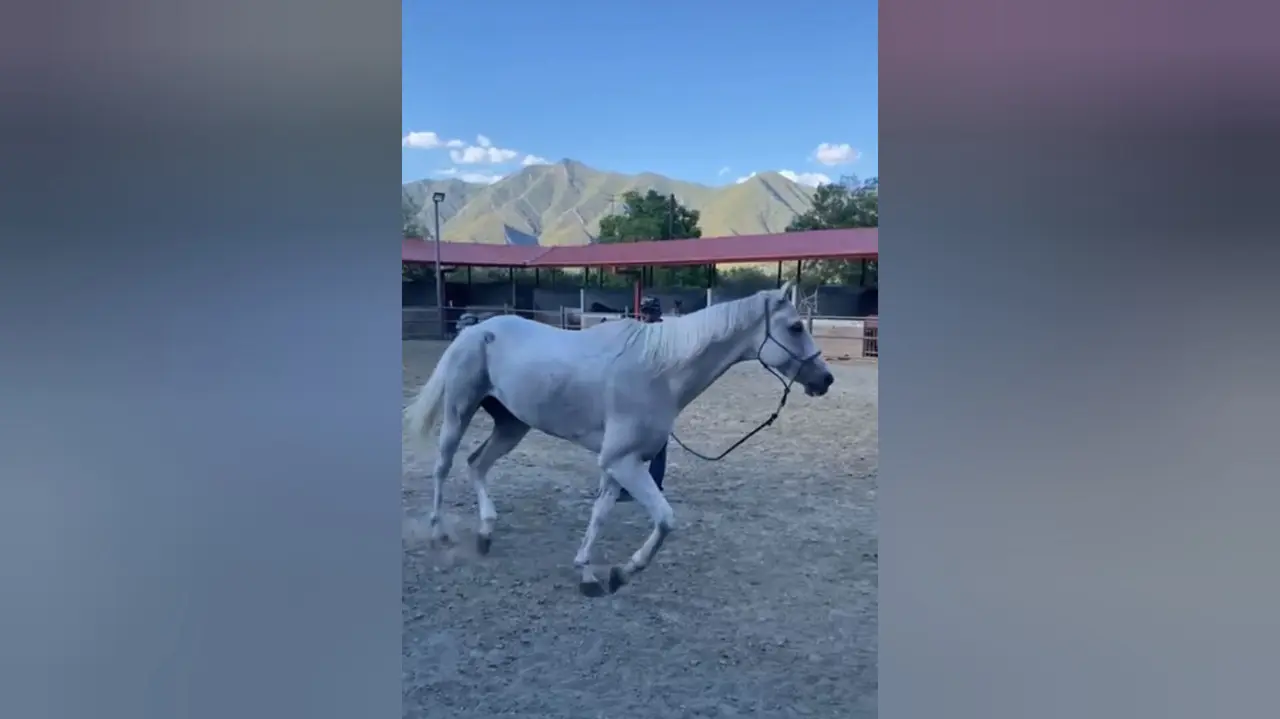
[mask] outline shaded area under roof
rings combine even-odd
[[[876,259],[878,255],[878,228],[859,228],[758,235],[748,235],[678,240],[549,247],[445,242],[440,244],[443,264],[460,265],[516,267],[556,267],[714,264],[718,263],[791,261],[807,259]],[[404,239],[402,247],[402,260],[406,262],[434,263],[434,243],[415,239]]]

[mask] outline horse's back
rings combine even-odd
[[[494,335],[493,351],[498,354],[518,353],[519,356],[531,359],[539,357],[549,360],[563,360],[574,364],[600,354],[608,354],[612,348],[620,349],[625,342],[625,336],[631,328],[624,322],[608,323],[583,330],[573,330],[563,329],[515,315],[500,315],[488,319],[475,326],[489,329]]]

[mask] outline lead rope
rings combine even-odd
[[[767,419],[720,454],[714,457],[708,456],[690,448],[672,431],[669,436],[683,449],[696,457],[708,461],[720,461],[759,432],[773,424],[780,414],[787,401],[791,388],[792,383],[782,379],[775,370],[761,363],[783,382],[784,389],[777,408]]]
[[[759,432],[773,424],[779,416],[786,403],[795,379],[787,380],[777,371],[758,358],[766,343],[772,340],[795,359],[801,363],[801,367],[822,354],[820,350],[812,356],[804,359],[797,356],[787,347],[773,338],[766,323],[766,335],[757,352],[757,359],[761,365],[780,381],[783,385],[783,392],[776,410],[763,422],[717,456],[713,457],[701,453],[688,447],[672,430],[670,437],[683,449],[696,457],[711,462],[720,461]]]

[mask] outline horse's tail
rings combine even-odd
[[[439,418],[444,405],[447,378],[450,374],[453,367],[459,364],[460,359],[463,366],[468,364],[466,355],[478,346],[482,348],[491,336],[484,330],[477,331],[474,325],[463,329],[442,355],[427,381],[422,387],[415,398],[404,410],[404,416],[411,441],[425,446],[429,433]]]
[[[404,410],[404,416],[407,423],[409,435],[415,443],[425,443],[429,431],[439,417],[443,404],[445,389],[445,376],[443,359],[438,363],[427,381],[419,391],[416,397]]]

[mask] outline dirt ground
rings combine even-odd
[[[405,555],[403,561],[403,715],[415,719],[543,719],[672,719],[688,717],[875,717],[877,703],[877,367],[873,364],[832,364],[837,381],[826,397],[810,398],[796,390],[779,420],[720,463],[707,463],[671,444],[665,484],[677,528],[649,568],[615,595],[591,600],[579,594],[572,561],[586,525],[598,479],[594,457],[580,448],[535,432],[494,467],[488,484],[499,515],[490,555],[480,558],[472,547],[477,518],[474,492],[466,479],[465,456],[486,437],[491,423],[482,411],[467,433],[445,490],[446,525],[458,544],[448,549],[431,549],[423,537],[431,499],[430,458],[404,454]],[[768,416],[776,406],[781,386],[758,365],[736,366],[679,417],[677,435],[703,454],[717,454]],[[625,561],[650,531],[646,515],[636,503],[617,504],[597,541],[597,557],[610,564]],[[420,340],[403,346],[405,404],[425,379],[445,344]]]

